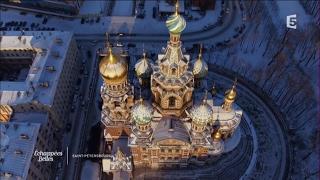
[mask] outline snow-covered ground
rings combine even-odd
[[[305,10],[303,8],[299,2],[300,1],[292,0],[287,0],[285,1],[276,1],[277,4],[279,8],[279,19],[285,23],[286,21],[286,16],[295,14],[297,15],[297,19],[298,27],[296,28],[303,28],[307,27],[305,25],[311,22],[311,16],[306,14]]]
[[[120,32],[125,33],[133,33],[156,34],[164,34],[168,32],[164,21],[160,22],[152,17],[152,10],[155,5],[155,1],[146,1],[145,7],[146,13],[145,19],[139,19],[132,16],[133,1],[116,1],[112,14],[114,16],[102,16],[99,23],[86,23],[82,24],[80,23],[81,19],[80,18],[72,20],[66,20],[56,17],[49,17],[46,25],[42,25],[43,18],[35,18],[35,15],[33,13],[29,13],[26,15],[19,15],[20,11],[11,9],[7,11],[1,13],[1,19],[6,22],[19,20],[20,21],[25,21],[30,22],[30,18],[35,23],[39,23],[41,27],[54,27],[59,30],[71,31],[77,34],[103,34],[107,31],[110,33],[116,33]],[[221,4],[218,0],[216,10],[212,11],[207,11],[206,15],[202,18],[196,21],[188,22],[185,32],[190,32],[201,31],[206,25],[215,23],[219,15],[221,8]],[[88,14],[96,14],[101,11],[101,6],[103,9],[105,5],[104,1],[85,1],[79,13],[83,15]]]
[[[133,0],[117,0],[119,1],[115,1],[115,4],[113,8],[112,15],[115,16],[131,16],[133,11],[134,5],[134,4]]]
[[[182,40],[186,48],[191,48],[193,43],[204,42],[207,50],[204,54],[206,61],[220,66],[237,73],[256,85],[269,97],[274,101],[276,106],[286,117],[285,122],[293,133],[290,137],[293,142],[294,156],[293,165],[295,166],[293,176],[297,179],[302,179],[315,172],[318,159],[315,151],[316,127],[317,94],[318,68],[319,62],[316,58],[316,28],[311,25],[312,21],[311,17],[306,14],[298,1],[254,1],[252,7],[246,12],[253,12],[252,16],[247,18],[246,33],[243,37],[233,39],[231,43],[221,48],[214,47],[217,41],[223,41],[233,36],[236,28],[241,22],[242,17],[238,14],[233,17],[231,23],[219,34],[204,40],[195,40],[188,42],[184,41],[186,36],[182,33]],[[132,9],[126,12],[118,11],[122,2],[115,3],[115,12],[124,16],[102,17],[100,23],[88,24],[80,24],[80,19],[70,20],[63,20],[50,16],[47,26],[84,35],[101,34],[107,31],[113,33],[123,32],[140,33],[157,38],[161,35],[168,34],[164,21],[160,22],[152,17],[152,8],[157,6],[155,1],[145,1],[146,19],[139,19],[131,17]],[[188,22],[184,33],[199,31],[205,26],[215,22],[221,7],[217,0],[217,11],[208,11],[204,17],[196,21]],[[166,42],[158,39],[156,44],[145,42],[145,47],[142,40],[136,43],[136,48],[130,48],[130,55],[141,55],[143,46],[148,53],[159,53]],[[16,19],[41,23],[42,19],[30,14],[23,16],[13,9],[4,13],[0,12],[3,20],[9,21]],[[286,15],[297,14],[298,24],[298,30],[290,30],[286,35]],[[274,159],[279,160],[273,150],[278,151],[277,147],[271,147],[266,143],[264,148],[271,149],[270,158],[263,157],[264,163],[263,168],[276,164]],[[260,139],[267,138],[264,142],[275,142],[272,136],[277,136],[277,133],[272,134],[259,134]],[[264,128],[271,124],[268,120],[256,125],[260,128]],[[205,32],[199,32],[195,37],[201,37]],[[88,8],[87,12],[95,12],[90,10],[94,9],[92,4],[92,8]],[[194,57],[197,52],[190,55]],[[164,38],[168,40],[168,36]]]
[[[89,160],[86,160],[83,164],[81,175],[81,180],[95,180],[100,179],[100,168],[101,170],[99,163],[95,163]]]
[[[99,14],[103,12],[106,7],[106,1],[98,0],[85,0],[82,5],[80,9],[80,10],[79,14],[82,15],[95,14]]]

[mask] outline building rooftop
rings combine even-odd
[[[39,103],[50,106],[52,105],[55,92],[57,88],[58,81],[63,68],[64,62],[68,52],[67,51],[72,39],[73,34],[69,32],[49,31],[50,32],[32,31],[23,32],[17,31],[7,32],[5,35],[1,36],[0,47],[0,51],[3,57],[7,52],[7,56],[12,59],[16,57],[9,52],[13,52],[19,54],[20,51],[31,50],[35,52],[26,80],[17,82],[13,81],[0,81],[0,104],[6,104],[13,105],[27,103]]]
[[[174,9],[175,4],[172,5],[168,3],[164,0],[161,0],[159,3],[159,11],[162,12],[170,12],[168,13],[173,12],[171,13],[175,12],[175,7]],[[179,1],[179,12],[181,13],[185,11],[184,5],[184,1],[180,0]]]
[[[36,123],[16,122],[11,122],[6,124],[1,123],[0,126],[1,139],[0,156],[1,160],[0,165],[1,163],[0,174],[1,179],[5,180],[18,179],[26,179],[27,177],[29,168],[33,154],[34,149],[37,141],[37,137],[39,132],[40,124]]]
[[[155,142],[158,142],[167,139],[177,139],[184,142],[189,142],[189,135],[185,126],[179,119],[175,119],[174,117],[163,117],[159,123],[154,131],[153,137]]]

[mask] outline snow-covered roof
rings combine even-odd
[[[174,117],[163,117],[159,123],[154,131],[153,136],[153,141],[156,142],[157,142],[168,139],[176,139],[185,142],[189,142],[189,135],[186,128],[181,120],[173,118]]]
[[[14,113],[10,120],[10,122],[20,122],[31,123],[46,124],[48,122],[49,114],[46,112],[25,112],[17,113],[18,112]]]
[[[0,123],[1,143],[1,150],[0,157],[2,161],[0,171],[0,178],[5,180],[10,179],[27,179],[28,172],[36,143],[38,134],[39,132],[40,124],[36,123],[25,123],[11,122],[6,124]]]
[[[12,31],[5,34],[0,42],[0,50],[17,50],[30,49],[35,51],[35,56],[32,64],[29,70],[26,80],[23,82],[16,82],[0,81],[0,104],[6,104],[13,105],[32,102],[39,103],[50,106],[52,105],[54,96],[62,69],[67,55],[67,51],[71,42],[73,34],[69,32],[49,31],[50,32],[34,31],[26,31],[22,37],[20,31]],[[55,71],[48,70],[48,67],[53,67]],[[48,82],[48,87],[42,85]],[[17,38],[21,36],[21,41]]]

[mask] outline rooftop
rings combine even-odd
[[[40,124],[34,123],[11,122],[7,124],[0,123],[1,142],[0,151],[1,151],[0,155],[1,161],[0,175],[1,179],[26,179],[27,177],[30,164],[33,153],[35,147],[40,126]]]
[[[171,13],[175,12],[175,4],[172,4],[172,5],[168,3],[164,0],[161,0],[159,3],[159,11],[162,12],[173,12]],[[180,13],[185,11],[184,5],[184,1],[180,0],[179,1],[179,11]]]
[[[0,104],[6,104],[13,105],[32,102],[35,103],[39,103],[50,106],[52,105],[54,96],[66,56],[68,48],[71,42],[73,34],[69,32],[49,31],[50,32],[32,31],[23,32],[17,31],[11,31],[13,32],[8,32],[3,36],[1,36],[0,47],[1,47],[0,51],[14,51],[14,52],[27,50],[31,50],[35,52],[35,55],[33,61],[26,78],[25,81],[21,81],[17,82],[13,81],[0,81]],[[7,56],[11,56],[9,52]]]

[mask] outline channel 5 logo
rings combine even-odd
[[[298,15],[295,14],[287,16],[286,23],[287,28],[296,29],[297,29],[297,16]]]

